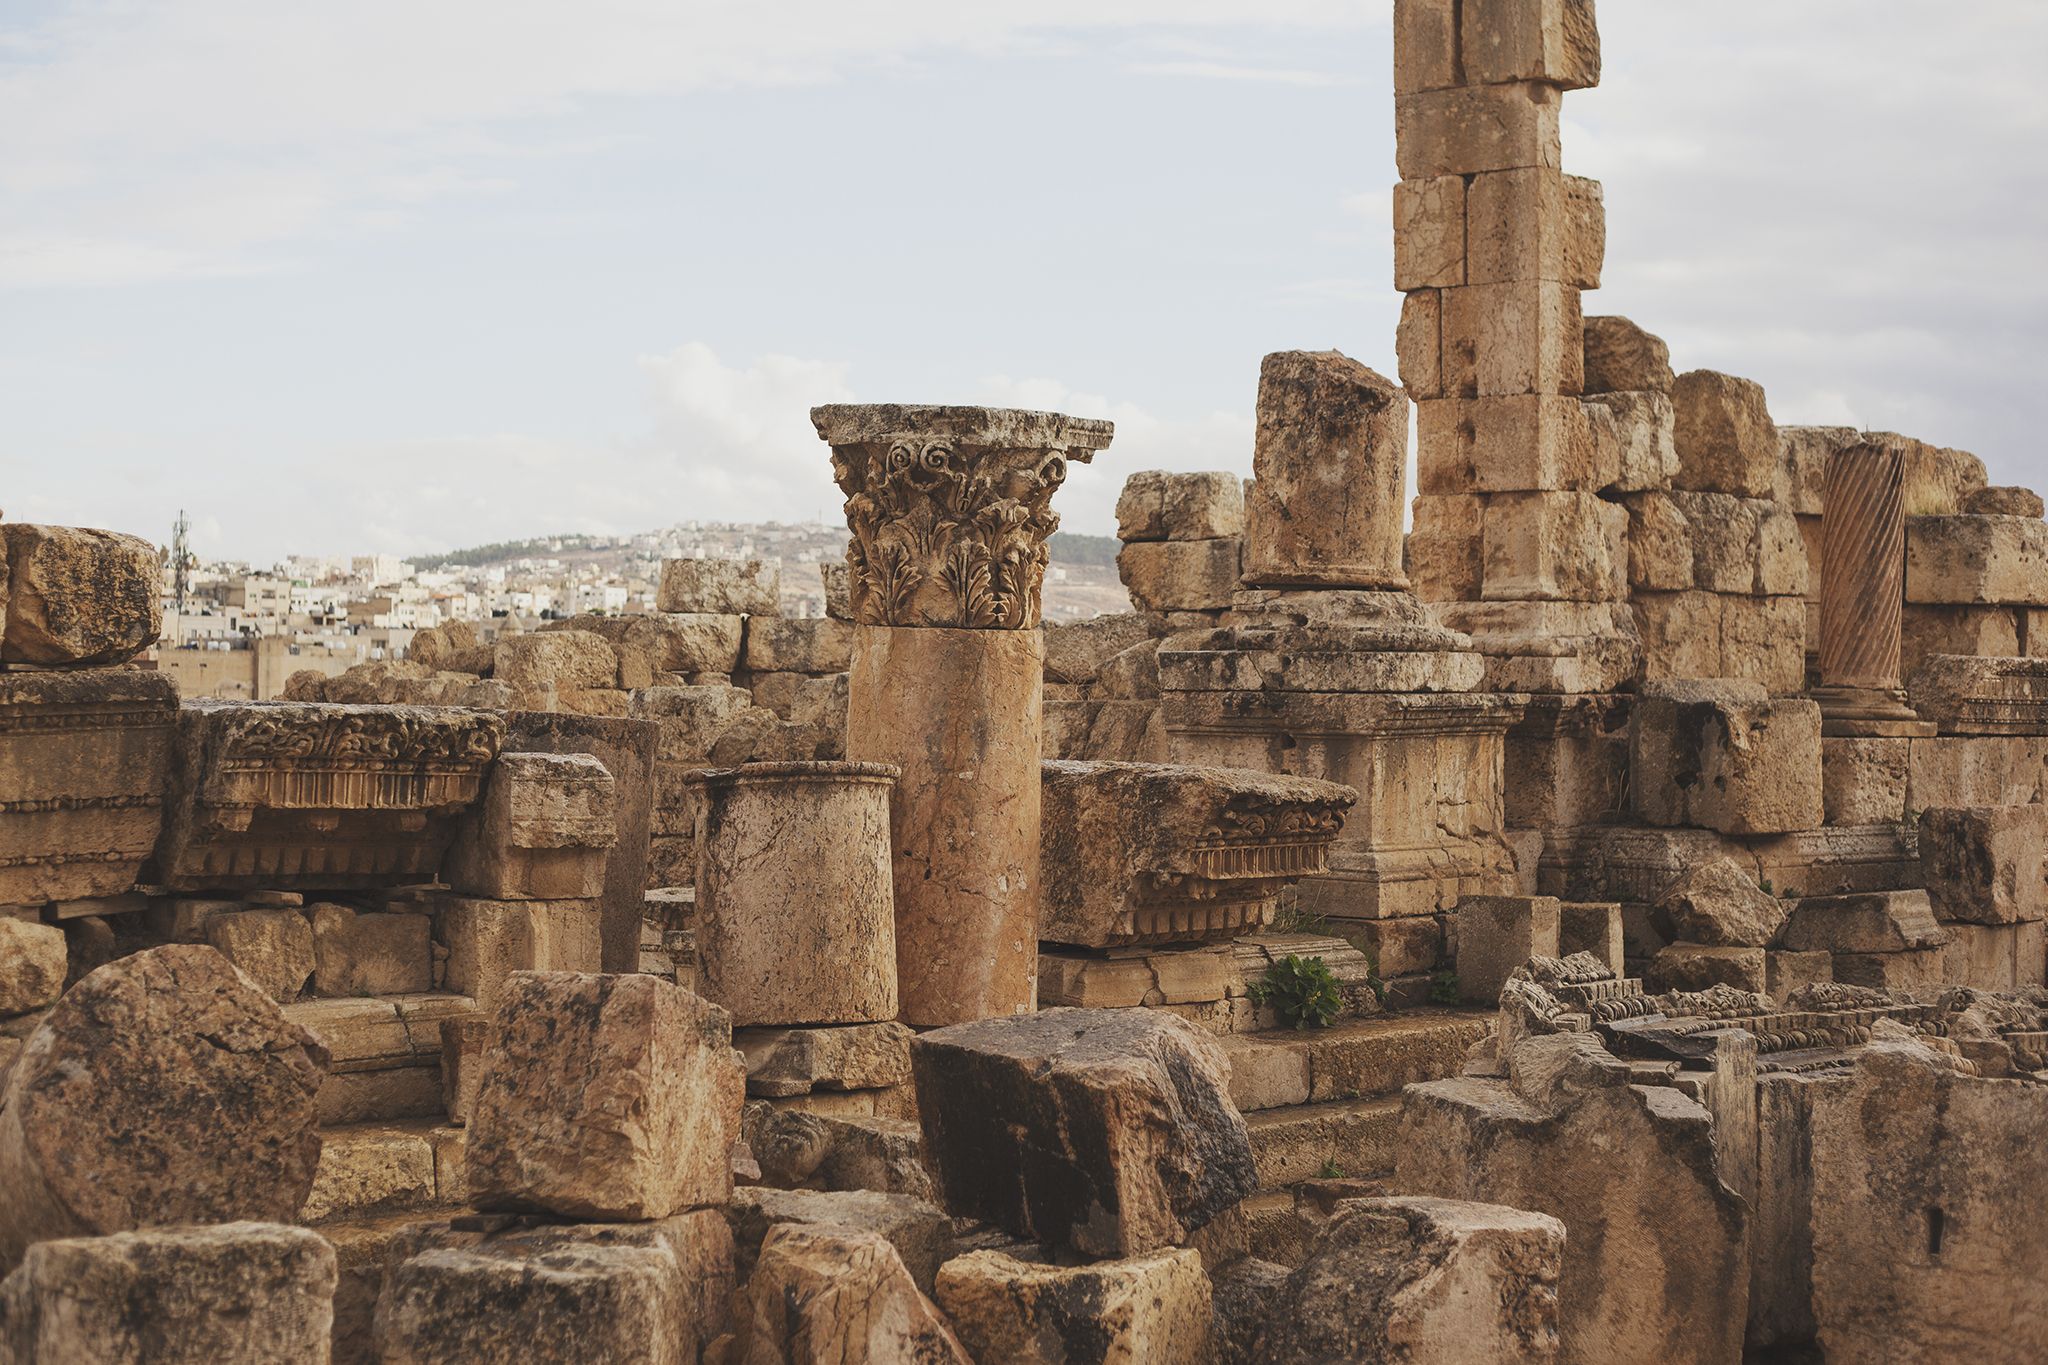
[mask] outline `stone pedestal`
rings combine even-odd
[[[962,406],[822,406],[811,413],[819,435],[831,445],[835,479],[846,496],[849,611],[858,624],[851,667],[847,754],[850,760],[893,764],[902,771],[891,810],[901,1019],[917,1026],[944,1025],[1035,1008],[1043,661],[1040,608],[1047,539],[1060,523],[1049,504],[1071,460],[1088,461],[1112,439],[1112,424],[1056,414]]]
[[[697,792],[697,905],[699,985],[704,996],[729,1010],[736,1026],[869,1023],[894,1019],[898,1006],[896,944],[890,863],[890,794],[898,769],[880,763],[759,763],[690,775]]]
[[[1830,737],[1909,738],[1933,735],[1934,727],[1922,723],[1906,703],[1901,674],[1902,637],[1906,571],[1905,452],[1901,447],[1859,443],[1831,452],[1825,466],[1822,573],[1820,592],[1820,686],[1813,694],[1823,708],[1825,734]]]

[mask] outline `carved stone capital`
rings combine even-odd
[[[1112,439],[1112,423],[1048,413],[958,406],[828,405],[811,410],[819,436],[831,445],[835,479],[846,496],[850,608],[855,621],[868,625],[1028,630],[1039,625],[1047,540],[1060,523],[1049,504],[1071,461],[1087,462]]]

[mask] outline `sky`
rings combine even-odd
[[[317,0],[0,0],[0,507],[8,518],[113,527],[163,542],[184,507],[199,554],[265,563],[287,554],[417,553],[560,532],[626,533],[688,520],[837,520],[840,500],[806,411],[821,401],[958,402],[1048,408],[1117,422],[1117,440],[1055,499],[1070,531],[1113,533],[1115,489],[1137,468],[1250,470],[1258,359],[1271,350],[1337,348],[1391,375],[1399,297],[1391,287],[1391,5],[1381,0]],[[1624,313],[1669,340],[1676,367],[1724,369],[1762,382],[1777,420],[1889,429],[1977,452],[1997,482],[2048,485],[2048,6],[2033,0],[1606,1],[1603,86],[1565,97],[1565,168],[1605,182],[1609,257],[1587,313]]]

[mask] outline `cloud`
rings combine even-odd
[[[1135,64],[1127,68],[1132,74],[1141,75],[1267,83],[1311,87],[1321,87],[1352,83],[1335,74],[1309,70],[1256,67],[1214,62],[1185,61]]]

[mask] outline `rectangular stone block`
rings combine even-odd
[[[1613,482],[1611,469],[1599,467],[1586,411],[1576,397],[1534,394],[1509,397],[1435,400],[1417,404],[1418,492],[1424,494],[1543,491],[1596,491]]]
[[[1153,612],[1228,609],[1239,578],[1242,541],[1236,538],[1194,541],[1135,542],[1124,545],[1118,555],[1119,576],[1140,611]]]
[[[1234,474],[1218,471],[1195,472],[1141,471],[1127,477],[1117,501],[1118,537],[1124,541],[1198,541],[1242,536],[1245,525],[1243,480]],[[1051,668],[1051,649],[1049,643],[1047,666]]]
[[[1782,946],[1795,951],[1827,951],[1837,954],[1895,954],[1916,950],[1941,948],[1949,938],[1935,919],[1926,891],[1894,891],[1804,898],[1797,905],[1782,935]],[[1848,981],[1838,969],[1836,979]]]
[[[1442,320],[1441,293],[1435,290],[1418,290],[1405,296],[1397,332],[1397,362],[1401,383],[1412,399],[1425,400],[1443,397],[1445,393],[1441,330]]]
[[[1784,833],[1819,828],[1823,822],[1820,706],[1804,699],[1768,699],[1757,685],[1729,682],[1665,682],[1643,687],[1631,723],[1631,792],[1634,811],[1646,823],[1661,827],[1698,826],[1733,835]]]
[[[1495,284],[1540,280],[1556,281],[1579,289],[1598,288],[1605,241],[1604,207],[1599,183],[1548,167],[1531,166],[1473,176],[1465,200],[1466,261],[1462,279],[1437,279],[1424,282],[1432,285]]]
[[[704,613],[735,615],[779,615],[780,570],[756,560],[736,560],[701,558],[664,561],[656,605],[661,612]]]
[[[1937,917],[1944,922],[1963,921],[1984,924],[2007,924],[2048,919],[2048,805],[2029,805],[1964,808],[1930,808],[1919,813],[1920,854],[1928,893]]]
[[[1732,595],[1721,597],[1721,674],[1734,679],[1756,682],[1774,696],[1797,694],[1805,688],[1805,600],[1798,596],[1764,597]]]
[[[1595,468],[1614,471],[1611,482],[1618,493],[1667,489],[1679,465],[1674,444],[1673,410],[1668,393],[1643,390],[1604,393],[1583,399],[1593,444]]]
[[[1679,376],[1673,387],[1674,442],[1680,465],[1673,484],[1682,489],[1762,499],[1773,496],[1780,463],[1779,437],[1769,414],[1763,389],[1753,381],[1701,369]]]
[[[1455,912],[1457,950],[1455,963],[1461,999],[1482,1004],[1495,1004],[1509,975],[1535,956],[1558,957],[1560,941],[1560,902],[1554,897],[1463,896]]]
[[[1397,163],[1403,179],[1472,174],[1527,166],[1556,167],[1561,164],[1560,97],[1556,88],[1533,82],[1433,90],[1396,96]]]
[[[1887,953],[1837,953],[1832,956],[1833,978],[1840,984],[1891,990],[1917,990],[1948,985],[1946,950],[1938,948]]]
[[[1771,949],[1766,952],[1766,991],[1776,1003],[1783,1005],[1794,992],[1807,985],[1833,981],[1832,955],[1824,951],[1799,951],[1783,949]]]
[[[1462,84],[1458,53],[1457,0],[1394,0],[1394,37],[1395,91],[1397,95],[1444,89]]]
[[[1779,426],[1778,431],[1781,457],[1773,499],[1795,515],[1818,517],[1824,514],[1824,477],[1827,457],[1834,451],[1863,440],[1861,432],[1853,427]]]
[[[1597,958],[1619,979],[1625,977],[1623,915],[1620,903],[1566,903],[1560,903],[1559,954],[1566,957],[1583,951]]]
[[[513,753],[501,755],[491,771],[482,801],[466,815],[443,867],[443,879],[460,894],[495,899],[587,899],[603,894],[610,849],[617,843],[618,805],[615,780],[595,756],[582,754]]]
[[[1477,601],[1483,582],[1483,500],[1476,495],[1454,496],[1424,496],[1415,499],[1413,527],[1406,541],[1406,566],[1417,595],[1428,601]]]
[[[1667,946],[1658,952],[1645,970],[1644,989],[1656,993],[1669,991],[1702,992],[1721,985],[1753,993],[1763,993],[1767,986],[1766,949],[1754,947],[1711,945],[1679,942]]]
[[[1443,922],[1436,916],[1422,916],[1358,921],[1346,927],[1356,943],[1374,960],[1381,978],[1435,972],[1445,959]]]
[[[482,1011],[495,1011],[511,975],[516,972],[596,972],[602,970],[602,910],[597,899],[511,901],[451,896],[437,898],[433,916],[435,937],[447,950],[444,981],[448,989],[474,998]]]
[[[1645,491],[1623,500],[1629,516],[1628,547],[1629,582],[1632,588],[1664,592],[1687,592],[1694,587],[1696,574],[1693,523],[1682,505],[1672,494]]]
[[[2022,654],[2022,611],[2006,606],[1927,605],[1907,602],[1902,615],[1901,664],[1903,677],[1909,681],[1931,659],[1942,655],[2008,658]]]
[[[1394,224],[1395,286],[1401,293],[1467,284],[1466,183],[1462,176],[1449,175],[1401,182],[1394,189],[1392,199]]]
[[[1471,286],[1442,290],[1442,347],[1445,393],[1460,397],[1484,397],[1523,394],[1579,394],[1583,384],[1584,344],[1579,290],[1555,281],[1529,280]]]
[[[868,1090],[908,1084],[911,1078],[910,1051],[911,1030],[899,1023],[889,1022],[824,1027],[740,1029],[733,1036],[746,1065],[748,1095],[775,1097],[806,1095],[818,1090],[837,1091]]]
[[[1601,73],[1601,50],[1593,0],[1461,0],[1460,49],[1465,79],[1477,84],[1538,80],[1567,91],[1598,86]]]
[[[1901,822],[1906,814],[1911,740],[1895,738],[1824,737],[1822,741],[1823,793],[1826,821],[1831,826],[1858,826]]]
[[[11,522],[0,527],[0,621],[0,662],[62,668],[125,664],[157,641],[161,623],[160,602],[162,575],[155,547],[140,538],[102,530]]]
[[[2041,606],[2048,603],[2048,522],[2025,517],[1964,515],[1939,517],[1917,516],[1907,518],[1907,602],[1928,604]]]
[[[1667,496],[1686,519],[1693,551],[1694,587],[1704,591],[1745,596],[1756,590],[1759,502],[1727,494],[1677,491]]]
[[[1627,511],[1590,493],[1498,493],[1487,500],[1483,528],[1484,577],[1482,595],[1488,601],[1536,600],[1586,602],[1622,601],[1627,597],[1626,564]]]
[[[2040,920],[2017,923],[1997,924],[1951,923],[1944,926],[1950,940],[1944,949],[1943,979],[1945,983],[1984,990],[2007,991],[2043,985],[2044,950],[2048,950],[2048,937]]]
[[[427,915],[408,913],[360,913],[341,905],[321,903],[307,909],[312,928],[314,964],[311,989],[317,994],[330,997],[392,995],[432,990],[431,918]]]
[[[846,671],[850,668],[853,634],[852,624],[827,618],[788,618],[755,616],[747,619],[740,665],[750,671],[788,671],[814,675]]]

